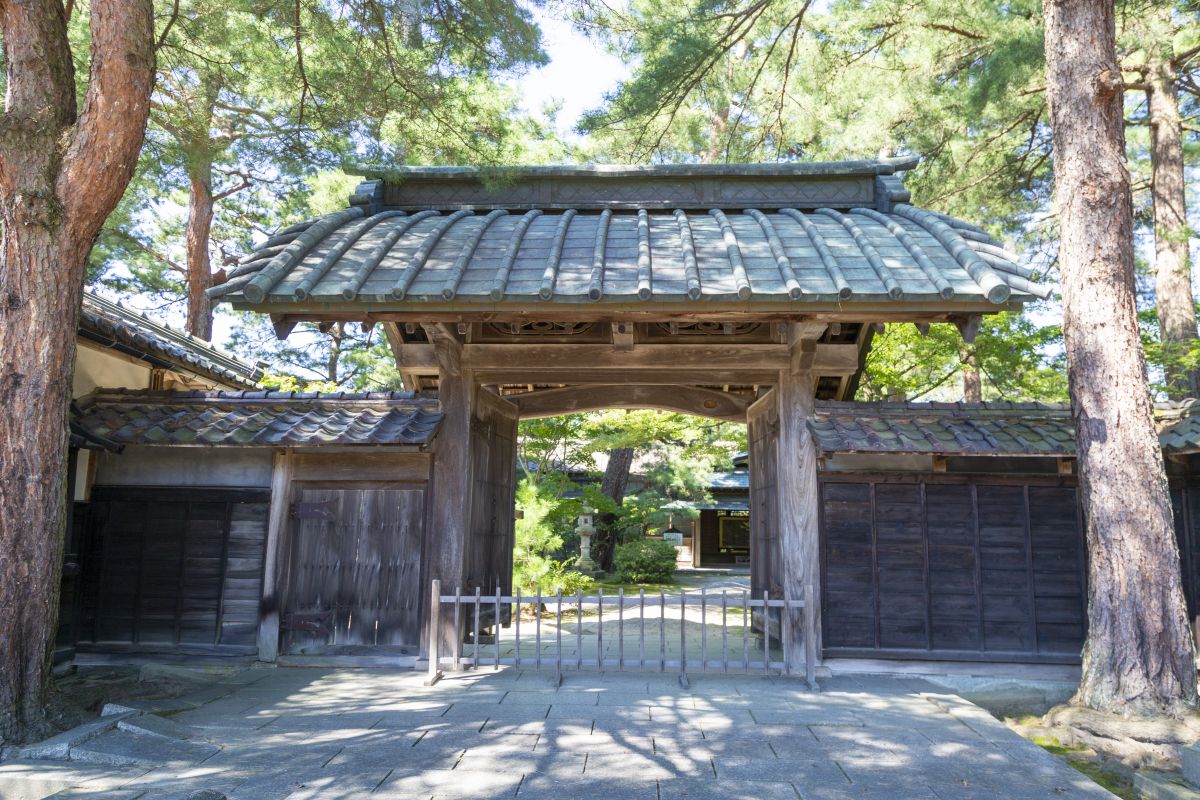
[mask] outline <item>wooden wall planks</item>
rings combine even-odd
[[[895,477],[843,476],[822,481],[822,553],[825,600],[822,608],[827,655],[902,654],[907,657],[1050,661],[1077,661],[1086,625],[1086,600],[1083,584],[1084,547],[1074,488],[1069,482],[1017,476],[1000,480],[928,474],[899,480]]]
[[[180,490],[176,489],[96,487],[89,515],[87,551],[79,642],[90,644],[112,644],[151,649],[227,650],[250,648],[255,639],[261,590],[268,497],[266,492],[218,489]]]

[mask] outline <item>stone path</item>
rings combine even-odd
[[[919,678],[841,676],[824,680],[822,692],[810,692],[798,681],[742,675],[695,675],[685,691],[671,674],[569,673],[562,687],[549,686],[545,673],[511,670],[451,675],[434,687],[423,687],[421,673],[391,670],[249,669],[175,704],[169,723],[126,724],[86,742],[87,762],[16,760],[0,763],[0,796],[5,798],[84,797],[111,800],[170,800],[201,789],[218,790],[233,800],[407,800],[421,798],[588,800],[736,798],[759,800],[972,800],[1113,797],[1081,774],[1015,734],[979,708]]]

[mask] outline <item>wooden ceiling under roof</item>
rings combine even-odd
[[[1013,308],[1051,291],[1033,282],[1033,272],[975,225],[913,207],[896,172],[916,165],[914,159],[804,164],[631,167],[544,167],[483,172],[469,168],[405,168],[375,171],[351,198],[351,208],[283,230],[246,259],[210,294],[239,308],[270,312],[282,337],[299,321],[383,323],[401,371],[413,389],[432,388],[441,368],[431,340],[449,336],[476,380],[513,399],[526,415],[613,405],[697,408],[711,416],[744,417],[745,405],[797,359],[793,329],[800,324],[814,337],[805,368],[819,376],[818,396],[836,400],[851,397],[874,323],[951,321],[970,336],[981,314]]]

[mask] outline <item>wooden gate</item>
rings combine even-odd
[[[419,581],[424,492],[416,489],[380,489],[307,487],[296,490],[292,513],[292,531],[285,605],[282,618],[283,652],[317,654],[368,652],[379,647],[417,646],[420,634]]]

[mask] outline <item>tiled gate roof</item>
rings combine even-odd
[[[209,291],[239,307],[268,308],[274,312],[419,310],[427,312],[505,308],[531,312],[557,304],[646,305],[709,303],[679,311],[764,308],[802,311],[796,304],[974,304],[984,309],[1049,295],[1049,288],[1032,283],[1033,272],[981,229],[960,220],[911,206],[891,163],[853,162],[850,169],[843,164],[730,165],[718,171],[676,166],[626,172],[561,168],[555,173],[524,167],[505,190],[490,192],[483,177],[468,170],[408,169],[379,193],[381,198],[279,231],[231,272],[228,282]]]

